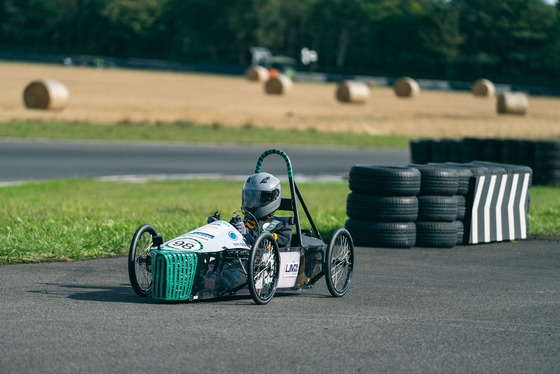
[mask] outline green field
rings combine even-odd
[[[227,220],[235,210],[240,208],[242,182],[197,180],[137,183],[120,183],[81,179],[69,179],[27,184],[0,188],[0,236],[4,240],[0,250],[0,263],[9,263],[92,258],[125,255],[134,231],[143,223],[151,223],[161,236],[170,239],[206,223],[206,218],[217,210],[223,214],[222,218]],[[300,189],[313,216],[322,233],[328,237],[337,227],[343,226],[346,218],[345,204],[349,186],[343,182],[299,183]]]
[[[240,128],[233,128],[224,126],[219,123],[204,125],[181,121],[172,123],[162,123],[150,124],[144,123],[122,122],[110,125],[90,122],[58,122],[23,120],[0,122],[0,138],[24,138],[69,139],[159,141],[222,143],[249,144],[291,144],[352,146],[361,147],[385,147],[408,148],[410,138],[402,136],[374,136],[361,134],[339,133],[329,133],[310,130],[298,131],[294,134],[294,130],[279,130],[258,128],[248,124]]]

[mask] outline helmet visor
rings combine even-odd
[[[259,207],[261,198],[261,191],[255,190],[243,190],[242,201],[242,205],[244,208],[251,209],[255,209]]]

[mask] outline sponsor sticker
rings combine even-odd
[[[166,244],[165,247],[171,249],[180,250],[195,251],[199,251],[203,249],[203,246],[201,242],[195,239],[191,238],[179,238]]]
[[[233,240],[237,240],[238,238],[236,234],[232,231],[231,230],[228,234],[229,237]]]
[[[189,235],[192,235],[201,237],[205,239],[205,240],[209,240],[214,238],[215,236],[210,234],[198,231],[194,231],[196,232],[190,232]]]
[[[284,277],[296,277],[298,274],[299,267],[299,263],[297,262],[289,262],[285,264],[284,265],[283,271],[284,273]]]

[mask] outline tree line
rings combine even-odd
[[[301,49],[305,47],[318,52],[318,61],[312,66],[298,66],[299,70],[308,69],[336,73],[395,76],[407,75],[419,78],[429,78],[467,81],[485,77],[497,82],[550,85],[560,85],[560,4],[553,5],[541,0],[203,0],[0,0],[0,50],[15,52],[85,54],[121,57],[153,58],[188,63],[213,63],[247,65],[251,63],[250,46],[266,47],[275,54],[292,57],[299,61]]]

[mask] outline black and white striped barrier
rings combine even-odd
[[[466,220],[468,227],[464,230],[468,235],[468,244],[475,244],[509,240],[526,239],[528,232],[527,222],[528,196],[530,173],[520,173],[511,174],[493,175],[473,177],[474,181],[474,195],[472,201],[472,207],[466,207],[470,214],[470,221]]]
[[[531,168],[494,163],[479,163],[490,167],[471,178],[469,193],[467,197],[467,213],[464,220],[465,230],[465,243],[473,244],[516,240],[527,238],[528,230],[529,189],[531,185],[532,173]]]

